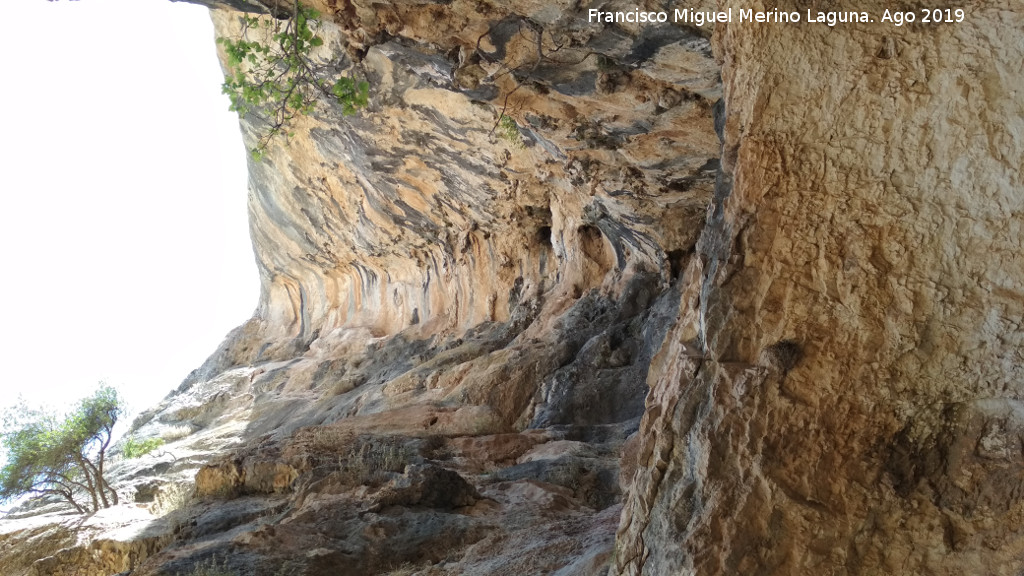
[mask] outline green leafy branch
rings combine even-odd
[[[319,35],[320,13],[296,2],[291,15],[283,20],[246,16],[242,18],[242,34],[236,39],[221,37],[217,41],[225,47],[228,71],[221,89],[231,100],[230,110],[238,112],[242,116],[254,112],[266,116],[271,126],[261,135],[251,153],[258,160],[262,158],[270,141],[280,134],[290,135],[288,128],[297,116],[310,114],[321,97],[327,97],[339,104],[343,115],[350,116],[369,104],[369,84],[350,76],[331,80],[326,66],[316,62],[311,54],[314,49],[323,45],[323,40]],[[261,38],[250,39],[250,33]]]

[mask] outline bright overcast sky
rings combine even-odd
[[[164,0],[83,0],[79,1],[3,0],[5,31],[0,37],[2,131],[0,135],[0,218],[0,300],[3,306],[0,364],[3,368],[0,404],[7,404],[21,392],[32,402],[62,403],[85,395],[102,379],[122,389],[133,411],[144,409],[162,398],[215,349],[227,332],[250,316],[258,300],[258,282],[247,228],[245,158],[235,117],[220,90],[222,77],[216,58],[212,26],[206,8]]]

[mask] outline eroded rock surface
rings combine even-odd
[[[389,3],[314,1],[326,18],[320,59],[372,83],[370,108],[348,118],[326,102],[250,167],[250,221],[263,290],[257,312],[169,397],[135,422],[136,435],[168,440],[163,453],[113,466],[116,487],[138,512],[130,526],[146,538],[110,529],[80,530],[54,522],[4,528],[5,574],[130,570],[133,576],[171,576],[210,566],[238,575],[418,574],[1017,574],[1024,568],[1021,532],[1022,336],[1021,182],[1024,100],[1020,7],[1001,0],[976,2],[957,26],[817,25],[618,26],[586,23],[587,5],[516,0]],[[282,4],[209,1],[219,34],[237,33],[239,9],[274,14]],[[741,3],[723,0],[648,8],[739,9]],[[253,145],[264,124],[254,115],[242,120],[243,135]],[[916,9],[920,2],[870,3],[858,10]],[[804,11],[821,3],[791,0],[776,7]],[[502,113],[515,121],[514,131],[496,130]]]
[[[1024,561],[1021,440],[1013,431],[1020,427],[1022,283],[1021,241],[1024,140],[1020,29],[1005,25],[1015,7],[1003,1],[974,4],[966,21],[956,26],[887,28],[872,24],[838,27],[730,26],[715,30],[725,89],[722,174],[711,217],[688,269],[681,315],[651,371],[652,389],[640,431],[639,461],[619,533],[616,574],[1018,574]],[[864,10],[893,9],[892,3],[863,2]]]

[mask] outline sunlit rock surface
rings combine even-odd
[[[170,396],[135,422],[136,435],[168,440],[162,452],[113,466],[124,525],[79,530],[52,505],[3,528],[4,574],[91,574],[173,575],[207,566],[242,575],[306,574],[1018,574],[1024,567],[1020,392],[1024,311],[1020,166],[1024,164],[1024,42],[1019,5],[976,1],[964,23],[937,26],[837,25],[613,26],[586,23],[588,5],[454,0],[449,3],[316,3],[327,18],[321,59],[371,82],[370,108],[348,118],[325,102],[250,168],[250,222],[263,291],[257,312]],[[238,8],[273,12],[282,6],[218,1],[212,14],[220,35],[238,31]],[[725,0],[649,8],[748,8]],[[240,124],[250,146],[264,124],[250,116]],[[515,120],[518,134],[498,127],[502,112]],[[778,7],[804,11],[819,6],[793,0]],[[918,8],[866,2],[862,10]]]

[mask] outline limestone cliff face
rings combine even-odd
[[[327,27],[330,47],[324,58],[352,67],[351,51],[360,62],[352,68],[374,86],[371,107],[349,119],[329,109],[300,127],[289,144],[276,146],[265,162],[251,164],[251,227],[264,288],[256,323],[233,343],[223,365],[292,357],[315,342],[325,345],[351,329],[365,329],[378,338],[402,333],[412,338],[456,336],[484,322],[507,322],[521,303],[545,301],[544,316],[555,316],[592,288],[615,290],[638,273],[653,276],[660,291],[671,280],[670,261],[691,250],[703,220],[717,164],[718,144],[710,120],[710,106],[719,88],[708,39],[677,29],[646,32],[652,39],[599,28],[581,30],[579,11],[555,10],[539,23],[525,6],[494,6],[490,14],[458,3],[447,5],[391,5],[354,6],[358,19],[323,6],[348,28]],[[661,70],[657,60],[661,46],[688,51],[693,71]],[[495,130],[501,111],[518,122],[519,135],[501,137]],[[236,15],[214,13],[221,33],[230,35]],[[242,122],[250,138],[261,126],[257,118]],[[649,65],[660,73],[644,74],[642,65]]]
[[[370,107],[349,118],[325,102],[250,168],[250,220],[263,289],[258,311],[171,396],[135,421],[135,434],[167,438],[166,454],[141,465],[121,462],[114,481],[127,500],[170,515],[141,531],[162,547],[63,568],[93,575],[128,569],[135,576],[187,573],[212,562],[233,574],[374,574],[426,569],[439,574],[598,574],[607,571],[622,505],[619,455],[644,411],[648,367],[677,314],[679,273],[695,246],[714,187],[720,145],[710,112],[722,89],[708,36],[672,27],[627,30],[581,25],[582,7],[456,2],[447,4],[322,4],[324,45],[317,58],[372,84]],[[70,558],[90,557],[112,537],[98,526],[91,536],[1,565],[6,574],[42,574]],[[209,3],[219,35],[237,34],[240,2]],[[241,119],[244,138],[252,145],[264,125],[258,115]],[[14,530],[5,537],[12,550],[31,545],[35,532]],[[495,130],[503,113],[514,120],[515,130]],[[169,504],[186,489],[194,498]]]
[[[586,23],[587,5],[522,0],[429,2],[314,2],[325,16],[321,59],[372,84],[370,108],[348,118],[325,102],[250,168],[250,222],[263,287],[259,308],[173,395],[135,422],[136,434],[168,438],[167,456],[116,468],[118,489],[156,512],[176,511],[129,537],[67,535],[34,558],[24,552],[40,531],[5,528],[0,544],[19,553],[0,567],[12,574],[57,573],[75,557],[83,574],[175,575],[212,563],[237,574],[690,574],[1015,574],[1024,569],[1021,371],[1024,260],[1021,253],[1024,80],[1020,6],[997,0],[973,2],[963,23],[932,26],[850,25],[604,25]],[[239,10],[274,12],[277,3],[208,1],[220,35],[237,32]],[[723,0],[648,8],[755,8]],[[864,2],[857,10],[915,9],[924,4]],[[253,144],[263,125],[255,115],[242,120],[243,135]],[[822,4],[790,0],[763,7],[806,11]],[[517,123],[512,133],[495,129],[503,112]]]
[[[715,30],[724,81],[723,171],[697,256],[687,267],[682,313],[652,369],[638,465],[620,529],[617,574],[1018,574],[1024,558],[1022,531],[1022,332],[1024,259],[1021,255],[1024,84],[1021,31],[1008,23],[1021,8],[1003,1],[972,4],[968,20],[958,26],[867,27],[725,26]],[[864,9],[882,11],[893,3],[864,3]]]

